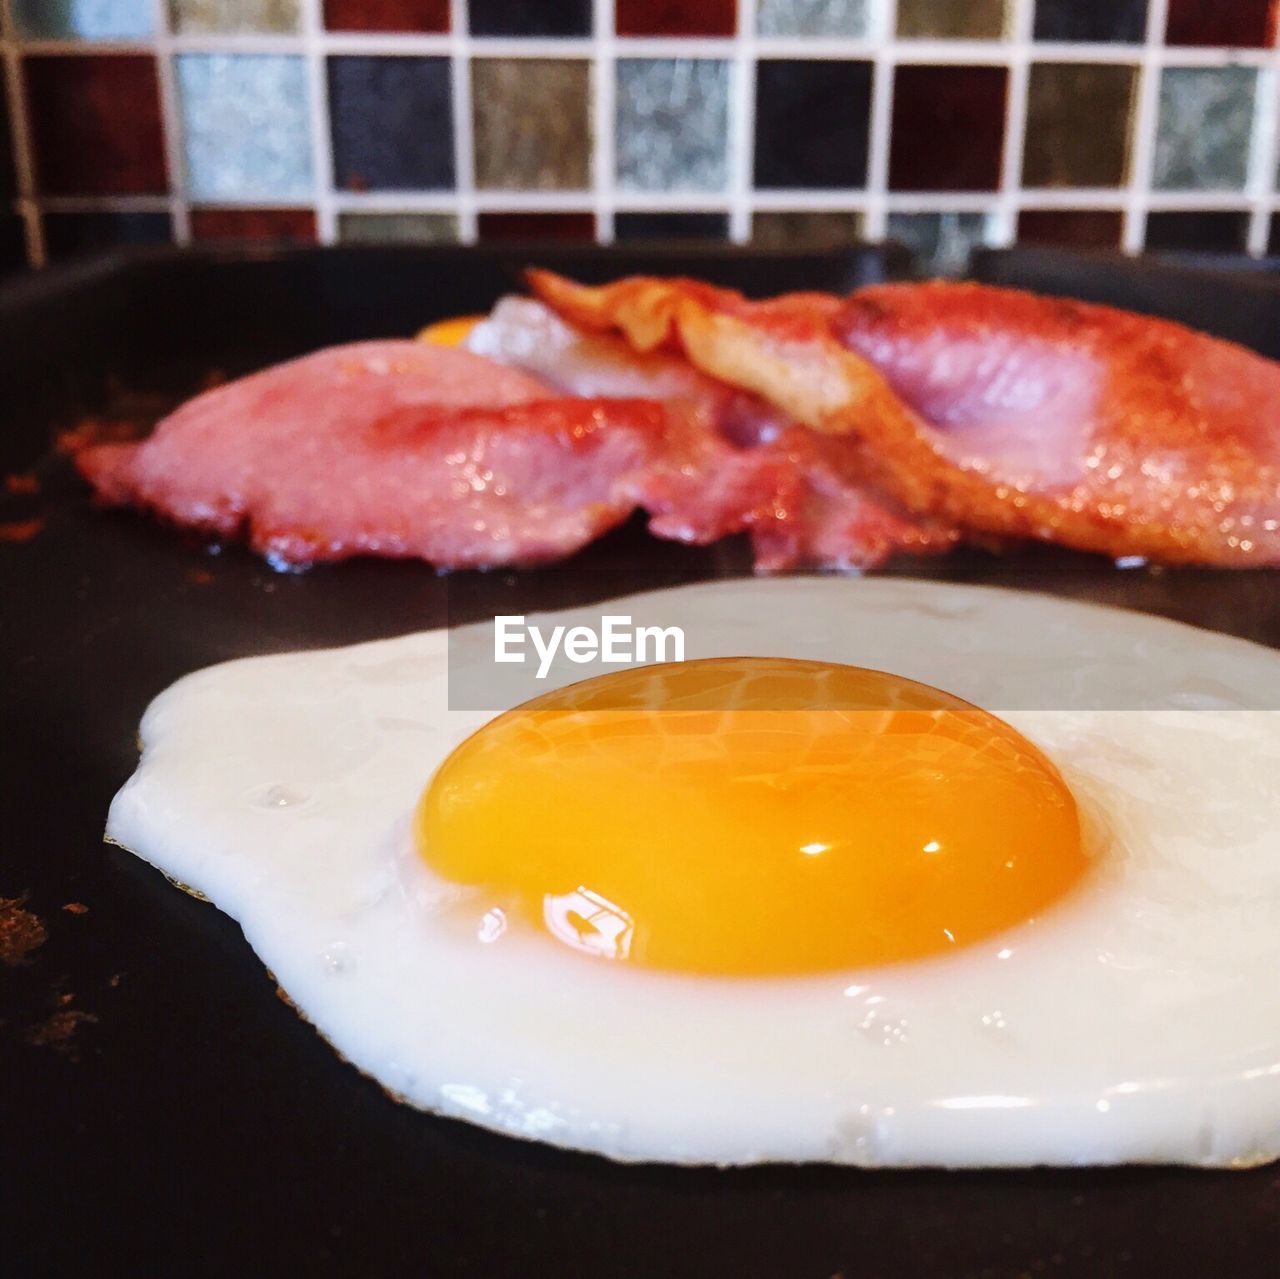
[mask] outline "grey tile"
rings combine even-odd
[[[1164,69],[1160,84],[1160,104],[1152,184],[1158,190],[1241,190],[1246,183],[1256,84],[1256,70],[1243,67],[1181,67]]]
[[[13,19],[18,32],[28,38],[97,40],[112,39],[123,40],[145,38],[154,33],[154,0],[11,0]]]
[[[590,185],[590,160],[592,145],[589,103],[589,65],[585,60],[477,59],[472,66],[472,96],[476,185],[481,189],[551,190],[580,189]]]
[[[868,0],[759,0],[757,12],[757,31],[764,36],[794,36],[860,38],[866,36],[868,29]]]
[[[455,215],[442,213],[378,213],[344,212],[339,214],[338,227],[340,241],[347,243],[452,243],[458,240],[458,229]]]
[[[300,0],[168,0],[171,24],[174,30],[183,33],[257,32],[287,33],[299,30]]]
[[[196,199],[225,199],[271,197],[284,199],[310,196],[313,186],[307,83],[303,59],[295,56],[240,54],[181,54],[176,65],[189,191]]]
[[[891,214],[888,220],[888,238],[904,245],[916,256],[920,268],[925,275],[957,276],[966,270],[972,249],[984,243],[987,216],[980,213],[945,213]]]
[[[620,59],[617,65],[616,167],[618,184],[623,190],[721,192],[728,184],[728,98],[730,67],[726,61],[697,59]]]

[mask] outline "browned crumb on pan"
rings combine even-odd
[[[145,423],[133,420],[111,420],[95,418],[86,418],[74,427],[60,432],[56,438],[56,448],[62,454],[71,456],[88,447],[100,444],[130,442],[139,438],[145,432]]]
[[[62,911],[75,915],[83,915],[89,912],[89,907],[83,903],[78,901],[66,902],[62,907]]]
[[[210,585],[214,580],[213,575],[206,570],[200,569],[189,570],[188,579],[193,585]]]
[[[0,897],[0,962],[10,966],[16,966],[26,961],[30,953],[46,941],[47,931],[44,924],[38,916],[24,907],[27,899],[25,895],[12,899]]]
[[[98,1023],[97,1015],[80,1010],[64,1007],[54,1013],[43,1022],[30,1028],[25,1035],[27,1043],[36,1047],[49,1047],[60,1053],[74,1053],[74,1037],[80,1025]]]
[[[29,520],[0,522],[0,541],[15,544],[21,544],[29,542],[43,529],[45,522],[43,518],[34,518]]]

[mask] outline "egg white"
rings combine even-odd
[[[1087,812],[1098,861],[1085,886],[1029,924],[938,958],[881,968],[780,979],[715,979],[644,971],[575,953],[542,934],[513,927],[483,942],[482,899],[431,874],[413,850],[409,819],[423,786],[449,751],[489,716],[448,710],[446,633],[434,631],[337,650],[246,659],[194,673],[158,696],[142,720],[142,761],[112,804],[106,835],[229,912],[294,1005],[344,1057],[408,1103],[504,1132],[623,1159],[726,1164],[821,1161],[869,1166],[972,1166],[1145,1162],[1245,1167],[1280,1153],[1280,712],[1252,709],[1260,682],[1280,680],[1280,654],[1158,619],[1013,592],[887,579],[795,578],[695,586],[610,603],[609,608],[684,626],[694,656],[754,654],[841,661],[898,671],[1002,712],[1056,762]],[[599,609],[538,619],[545,625],[600,619]],[[488,627],[473,631],[475,662],[491,639]]]

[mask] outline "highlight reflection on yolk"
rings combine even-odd
[[[1086,869],[1076,802],[1058,772],[1036,747],[999,719],[940,690],[879,671],[786,659],[730,658],[627,669],[544,695],[495,719],[450,754],[424,793],[414,820],[419,852],[437,874],[487,890],[486,904],[519,913],[580,950],[655,968],[705,974],[792,974],[913,959],[976,940],[1029,919],[1069,890]]]

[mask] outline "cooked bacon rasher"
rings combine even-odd
[[[683,352],[700,371],[765,399],[816,433],[860,440],[867,483],[892,495],[908,511],[985,534],[1046,539],[1114,556],[1241,566],[1280,562],[1280,366],[1245,349],[1169,322],[1104,307],[974,284],[904,284],[867,287],[842,300],[823,294],[799,294],[764,302],[682,279],[634,278],[593,289],[544,272],[532,272],[533,290],[577,327],[623,334],[637,351]]]

